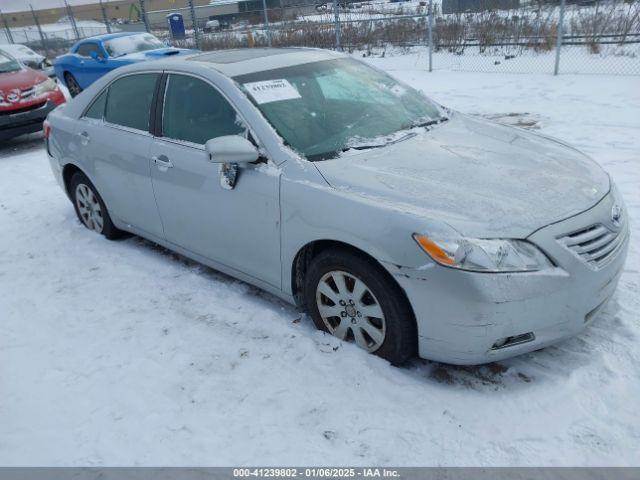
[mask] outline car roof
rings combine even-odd
[[[79,41],[78,44],[83,43],[89,41],[107,41],[114,38],[129,36],[146,33],[147,32],[120,32],[116,33],[110,33],[88,37]]]
[[[335,51],[310,48],[245,48],[241,49],[221,50],[196,54],[183,58],[188,62],[200,62],[211,67],[230,77],[262,71],[339,58],[346,56]]]
[[[0,49],[7,51],[13,50],[14,51],[24,51],[24,48],[25,50],[33,52],[33,50],[26,45],[18,44],[0,44]]]

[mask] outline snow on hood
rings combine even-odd
[[[496,124],[455,113],[449,121],[419,135],[382,148],[349,151],[335,159],[316,162],[317,168],[333,187],[387,203],[433,220],[444,221],[464,235],[481,238],[525,238],[539,228],[579,213],[594,206],[610,189],[608,175],[594,162],[580,152],[557,141],[522,130]]]

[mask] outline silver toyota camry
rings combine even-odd
[[[624,204],[610,177],[587,156],[556,139],[470,117],[438,105],[415,90],[380,71],[342,54],[317,49],[249,49],[199,54],[138,64],[118,69],[100,79],[71,102],[51,113],[45,126],[46,146],[53,172],[86,227],[111,239],[129,231],[304,307],[318,328],[400,365],[413,356],[459,364],[485,363],[538,349],[582,332],[597,316],[615,290],[627,252],[629,231]]]

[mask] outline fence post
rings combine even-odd
[[[105,7],[104,6],[102,0],[100,0],[100,7],[102,14],[103,20],[105,24],[107,32],[108,33],[112,33],[112,32],[108,18]]]
[[[270,27],[266,0],[262,0],[263,5],[264,19],[265,24],[267,32],[267,36],[268,46],[272,48],[272,40]]]
[[[71,8],[67,1],[68,0],[64,0],[64,2],[69,20],[73,29],[76,40],[80,40],[80,36],[76,22]]]
[[[563,29],[565,10],[565,0],[561,0],[560,5],[560,13],[557,30],[557,35],[556,52],[554,70],[554,75],[558,75],[559,72],[560,56],[563,38]]]
[[[341,50],[340,20],[339,17],[339,4],[338,0],[333,0],[333,4],[335,24],[336,49],[339,51]]]
[[[198,30],[197,21],[193,0],[188,0],[188,2],[192,24],[192,26],[194,30],[194,37],[196,49],[200,49],[200,45],[199,34]]]
[[[429,0],[428,13],[428,33],[429,55],[429,72],[432,72],[433,39],[433,0]]]
[[[45,56],[48,56],[48,49],[46,40],[41,28],[36,14],[31,4],[29,5],[30,9],[35,23],[40,36],[43,49],[45,53]]]
[[[9,42],[11,44],[15,43],[13,39],[12,34],[10,29],[6,18],[2,12],[0,10],[0,17],[2,17],[2,19],[6,33],[7,38]]]
[[[145,0],[139,0],[140,10],[140,15],[145,27],[145,31],[148,32],[150,31],[147,19],[145,5]]]

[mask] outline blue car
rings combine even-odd
[[[53,63],[57,78],[68,88],[70,94],[74,97],[98,79],[113,69],[134,63],[175,55],[184,55],[197,52],[197,50],[183,49],[168,47],[154,36],[148,33],[132,32],[122,32],[90,37],[77,42],[71,49],[69,53],[56,58]]]

